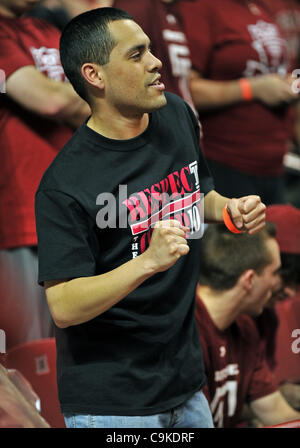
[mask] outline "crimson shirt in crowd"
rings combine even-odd
[[[160,0],[115,0],[114,7],[122,9],[128,12],[141,27],[151,40],[152,53],[163,62],[163,66],[160,71],[162,78],[167,90],[180,96],[193,108],[193,104],[188,86],[188,78],[191,65],[190,54],[186,37],[184,33],[183,28],[178,19],[177,14],[176,4],[165,4]]]
[[[196,317],[203,354],[207,384],[203,390],[209,402],[216,427],[234,427],[240,422],[243,405],[268,395],[276,391],[277,387],[265,359],[260,345],[258,332],[254,323],[250,317],[244,314],[238,317],[236,321],[224,331],[220,331],[215,325],[200,297],[197,294],[196,303]]]
[[[280,29],[283,36],[287,42],[288,47],[290,56],[290,70],[300,68],[299,64],[300,62],[300,3],[296,0],[264,0],[268,6],[276,22]]]
[[[226,81],[272,73],[283,75],[287,74],[289,59],[287,45],[265,4],[259,0],[251,3],[251,9],[246,0],[202,0],[194,2],[184,1],[178,3],[182,17],[191,52],[193,67],[205,78],[218,81]],[[283,157],[287,150],[289,107],[270,108],[259,102],[254,101],[248,103],[244,102],[224,108],[204,113],[199,113],[204,135],[204,150],[207,158],[226,164],[239,171],[260,176],[270,176],[282,174],[283,166]]]
[[[0,164],[0,249],[23,246],[36,245],[37,241],[35,228],[34,197],[40,181],[43,174],[59,150],[73,134],[71,128],[66,125],[51,121],[28,111],[12,100],[3,92],[0,96],[0,145],[1,149]],[[53,27],[45,22],[38,19],[26,18],[9,18],[0,16],[0,62],[1,74],[8,79],[11,74],[25,66],[34,66],[47,77],[60,82],[66,79],[60,62],[59,51],[59,32]],[[49,98],[45,97],[43,101],[47,102]]]

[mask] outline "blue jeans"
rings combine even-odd
[[[77,415],[64,414],[66,428],[212,428],[214,427],[210,409],[207,401],[201,390],[193,395],[190,399],[181,405],[169,411],[154,415],[138,416],[120,416],[82,415],[76,414]]]

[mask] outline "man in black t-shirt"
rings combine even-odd
[[[213,183],[200,148],[198,123],[190,107],[176,95],[164,93],[164,86],[160,81],[161,62],[151,53],[149,38],[126,12],[112,8],[102,8],[81,15],[73,19],[64,30],[61,40],[61,60],[67,76],[76,91],[90,104],[92,115],[61,151],[43,177],[36,196],[36,211],[39,259],[39,282],[45,286],[49,307],[56,325],[58,387],[61,406],[68,427],[209,427],[213,425],[208,405],[201,390],[205,383],[202,355],[194,317],[195,297],[199,259],[198,254],[203,202],[207,221],[221,222],[225,206],[234,225],[253,234],[264,226],[264,206],[257,196],[233,199],[224,198],[213,190]]]

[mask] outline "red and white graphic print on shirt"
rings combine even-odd
[[[229,418],[235,415],[237,404],[237,399],[238,381],[233,378],[236,377],[240,374],[238,364],[228,364],[225,368],[219,371],[215,371],[215,384],[216,382],[215,394],[212,398],[210,405],[211,410],[215,426],[220,427],[224,427],[224,404],[226,403],[227,414]],[[220,356],[222,356],[221,353],[223,346],[220,349]]]
[[[283,76],[286,76],[289,63],[289,59],[287,45],[284,39],[281,38],[276,25],[259,19],[255,24],[249,24],[247,27],[252,40],[252,46],[258,54],[259,60],[248,60],[246,68],[243,74],[246,77],[250,77],[259,74],[277,73]]]
[[[296,0],[264,0],[273,16],[275,21],[279,27],[281,32],[283,36],[287,42],[289,52],[290,60],[290,71],[299,68],[300,48],[300,3]]]
[[[59,50],[55,48],[47,48],[43,46],[39,48],[34,48],[36,47],[30,46],[30,51],[34,60],[37,70],[45,74],[49,78],[56,81],[61,81],[65,79],[64,72],[60,60]]]
[[[190,51],[187,45],[187,41],[184,32],[165,28],[162,32],[163,37],[168,47],[169,57],[171,65],[172,71],[173,76],[178,79],[178,84],[183,98],[193,107],[193,103],[192,101],[188,84],[189,75],[189,71],[191,67]],[[166,19],[168,24],[172,25],[177,24],[177,18],[172,14],[167,14]]]
[[[201,225],[203,214],[198,172],[198,162],[194,161],[181,169],[170,174],[164,179],[148,188],[132,195],[122,203],[127,207],[129,214],[129,223],[133,239],[132,248],[132,258],[136,257],[140,254],[144,252],[150,243],[154,224],[162,220],[176,219],[179,223],[189,227],[190,231],[186,237],[193,239],[201,237],[203,229]]]

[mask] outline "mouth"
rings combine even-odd
[[[165,85],[160,81],[161,75],[159,75],[152,83],[148,85],[148,86],[156,89],[160,91],[166,90],[165,89]]]

